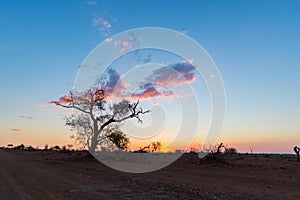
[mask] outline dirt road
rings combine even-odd
[[[165,169],[150,173],[144,174],[129,174],[116,171],[108,168],[92,158],[81,152],[63,153],[47,151],[36,151],[0,150],[0,200],[48,200],[68,200],[99,199],[103,200],[118,199],[196,199],[283,199],[296,200],[300,199],[300,166],[293,159],[273,158],[269,158],[239,157],[230,159],[230,164],[220,164],[214,163],[194,164],[189,162],[181,161],[173,164]]]
[[[2,151],[0,151],[0,200],[39,200],[43,199],[47,200],[70,199],[92,199],[93,195],[89,195],[89,193],[84,191],[84,189],[89,190],[83,187],[83,192],[80,192],[81,182],[76,179],[76,174],[71,175],[68,173],[63,173],[64,170],[58,166],[53,165],[41,162],[37,159],[35,160],[30,157],[26,157]],[[106,195],[99,193],[96,198],[102,199],[106,199]]]

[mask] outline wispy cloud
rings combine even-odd
[[[18,128],[11,128],[10,131],[19,132],[23,131],[22,130]]]
[[[86,4],[93,6],[96,6],[97,5],[97,1],[92,0],[88,0],[87,2],[86,0]]]
[[[107,37],[111,35],[112,34],[111,30],[112,28],[112,24],[107,20],[102,17],[94,17],[92,20],[93,26],[95,26],[101,33],[104,37]]]
[[[122,39],[114,40],[111,38],[106,38],[105,41],[106,42],[110,43],[118,47],[120,52],[124,52],[132,49],[135,48],[139,47],[139,43],[136,35],[132,33],[131,33],[129,37],[125,39]]]
[[[20,115],[17,117],[25,119],[29,119],[30,120],[34,118],[30,116]]]
[[[89,16],[90,14],[91,19],[91,23],[101,34],[103,36],[106,38],[113,34],[112,31],[113,27],[115,27],[117,23],[117,19],[109,14],[108,8],[107,7],[103,1],[99,0],[85,0],[86,8],[87,6],[87,12]]]

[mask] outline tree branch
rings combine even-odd
[[[136,103],[130,104],[129,103],[129,107],[131,114],[127,116],[120,119],[115,119],[115,115],[114,115],[107,121],[101,125],[100,129],[102,129],[102,130],[108,125],[115,122],[119,123],[131,118],[137,118],[138,122],[142,123],[142,121],[139,116],[141,114],[145,114],[150,112],[150,110],[143,111],[141,107],[138,111],[136,110],[139,103],[139,99]],[[98,120],[101,118],[97,117]]]
[[[80,107],[74,105],[74,103],[73,103],[70,105],[65,105],[60,103],[56,101],[51,101],[51,103],[53,103],[57,105],[58,106],[60,106],[66,108],[73,108],[78,110],[84,113],[89,114],[90,114],[90,112],[80,108]]]

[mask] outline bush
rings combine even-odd
[[[230,148],[226,148],[224,154],[226,155],[233,156],[231,155],[236,155],[237,153],[237,149],[236,149],[233,147],[228,147]]]
[[[15,149],[24,150],[25,148],[24,144],[23,144],[16,146]]]

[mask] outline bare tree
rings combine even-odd
[[[226,147],[224,153],[226,155],[231,156],[239,154],[238,153],[237,149],[233,147]]]
[[[295,146],[294,149],[294,150],[297,155],[297,159],[298,163],[300,160],[299,156],[300,157],[299,153],[300,155],[300,147]]]
[[[152,142],[151,144],[154,152],[159,151],[161,149],[162,145],[162,143],[158,141],[156,142]]]
[[[150,149],[150,145],[149,145],[147,146],[146,146],[142,148],[140,146],[140,149],[132,152],[135,153],[148,153]],[[146,150],[147,149],[149,150]]]
[[[128,141],[124,137],[125,135],[119,131],[116,131],[116,127],[112,127],[128,119],[136,118],[138,122],[142,122],[140,115],[148,113],[149,110],[144,111],[139,105],[139,101],[133,103],[124,99],[117,103],[108,104],[104,88],[92,88],[78,94],[69,93],[71,94],[62,98],[58,101],[51,101],[55,104],[64,108],[75,109],[77,112],[65,118],[66,125],[76,132],[73,138],[78,141],[82,141],[82,143],[92,154],[100,147],[109,146],[109,143],[114,143],[118,147],[123,149],[127,146],[123,143]],[[114,129],[114,134],[109,134],[108,131]]]
[[[226,149],[226,148],[223,143],[221,143],[217,146],[216,150],[212,150],[212,153],[219,154],[222,152],[222,148]],[[216,152],[213,152],[214,151]]]
[[[225,153],[222,153],[226,151],[226,148],[224,144],[222,143],[218,144],[214,145],[216,146],[210,146],[210,148],[205,148],[204,146],[204,152],[208,153],[205,157],[205,159],[212,160],[222,161],[222,162],[226,160],[224,159]]]

